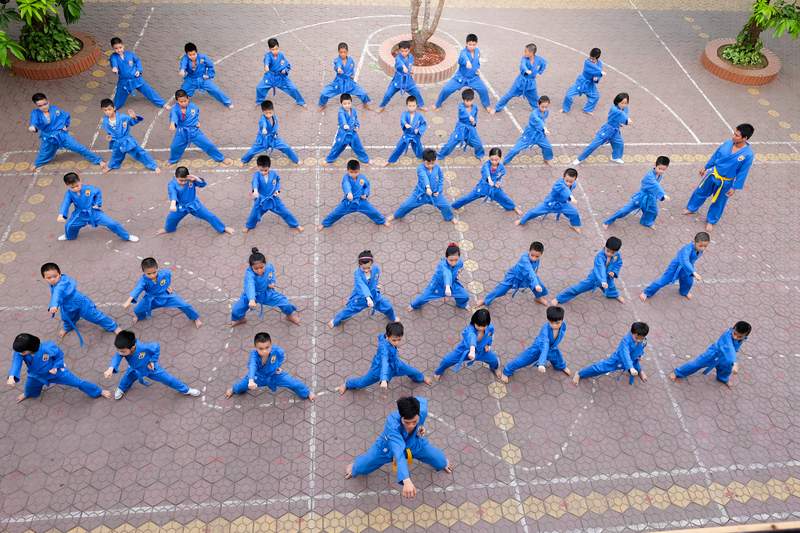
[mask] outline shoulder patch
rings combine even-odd
[[[42,356],[42,360],[44,361],[48,361],[50,356],[46,353],[45,352]]]
[[[144,359],[145,355],[146,357],[146,352],[140,352],[138,356],[138,359]]]
[[[166,279],[162,279],[160,282],[161,287],[162,286],[166,285]]]

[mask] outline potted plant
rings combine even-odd
[[[705,67],[714,74],[726,80],[748,85],[762,85],[770,82],[776,78],[781,67],[781,61],[773,52],[764,47],[761,35],[765,30],[773,30],[776,39],[788,33],[794,40],[800,36],[800,8],[796,1],[776,0],[756,0],[753,4],[752,13],[736,39],[717,39],[709,42],[701,58]]]

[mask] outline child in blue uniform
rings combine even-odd
[[[432,466],[435,470],[451,473],[452,469],[444,453],[429,443],[424,437],[426,433],[424,425],[428,412],[428,399],[421,397],[402,397],[397,402],[398,412],[388,415],[383,431],[369,450],[355,459],[346,469],[345,479],[368,474],[391,462],[397,466],[397,482],[402,485],[402,495],[406,498],[414,498],[418,492],[410,477],[408,466],[413,458]]]
[[[553,153],[552,146],[547,137],[550,132],[544,124],[548,117],[550,100],[548,96],[544,95],[538,99],[538,103],[529,115],[529,122],[525,129],[509,152],[504,160],[504,164],[508,164],[523,150],[535,146],[539,146],[542,150],[543,158],[545,165],[550,165],[554,157]]]
[[[408,96],[406,100],[407,110],[401,114],[400,123],[402,134],[394,150],[387,160],[387,165],[395,163],[402,156],[407,152],[409,147],[411,147],[415,156],[419,159],[423,157],[424,149],[421,137],[427,129],[427,123],[423,115],[418,112],[417,99],[413,96]]]
[[[482,142],[477,131],[477,124],[478,108],[474,104],[474,91],[471,89],[465,89],[462,93],[462,103],[459,102],[457,120],[452,133],[446,144],[441,148],[438,154],[438,158],[443,160],[457,147],[462,147],[465,153],[468,146],[473,148],[475,157],[480,160],[485,154]]]
[[[266,98],[270,89],[276,94],[276,89],[280,89],[294,99],[299,106],[303,107],[307,107],[304,99],[295,85],[290,79],[289,75],[292,65],[280,50],[278,40],[274,38],[270,38],[267,42],[268,51],[265,54],[263,59],[264,69],[264,74],[261,80],[256,87],[256,104],[262,103]]]
[[[274,114],[274,108],[273,103],[269,100],[265,100],[260,103],[262,114],[259,118],[257,136],[252,146],[241,159],[242,163],[249,163],[252,158],[257,154],[261,152],[266,152],[270,153],[276,148],[295,164],[299,164],[299,158],[294,150],[278,135],[279,129],[278,119]]]
[[[82,156],[94,165],[99,165],[104,169],[106,164],[99,156],[78,142],[68,131],[70,124],[70,114],[54,105],[50,105],[46,96],[42,93],[36,93],[31,97],[36,108],[31,111],[28,130],[38,134],[40,138],[40,147],[34,163],[33,172],[53,160],[59,148],[72,151]]]
[[[225,397],[229,398],[236,394],[243,394],[249,390],[254,390],[266,386],[274,393],[278,387],[288,388],[300,398],[315,401],[315,396],[303,382],[282,370],[282,366],[285,360],[285,351],[279,346],[273,345],[270,335],[265,332],[258,332],[254,338],[254,349],[250,351],[248,363],[248,373],[225,392]]]
[[[181,58],[179,73],[184,79],[180,88],[187,93],[189,97],[193,97],[196,90],[205,91],[210,95],[231,110],[233,106],[230,98],[216,85],[214,81],[216,74],[214,64],[211,58],[205,54],[198,53],[197,46],[193,43],[189,42],[184,45],[185,55]]]
[[[39,338],[27,333],[21,333],[15,337],[12,347],[13,351],[11,367],[8,376],[7,384],[13,386],[20,380],[22,364],[27,366],[27,376],[24,387],[24,392],[17,397],[17,403],[29,398],[36,398],[40,396],[43,388],[55,384],[77,388],[92,398],[104,397],[111,398],[110,392],[91,382],[82,379],[66,368],[64,361],[64,353],[56,343],[52,341],[41,342]]]
[[[187,167],[180,166],[175,169],[175,177],[168,184],[167,190],[170,203],[169,212],[165,221],[164,227],[157,232],[158,235],[175,232],[179,224],[187,215],[191,215],[207,222],[220,234],[225,233],[230,234],[234,233],[234,229],[227,226],[197,198],[197,190],[207,185],[204,179],[190,174]]]
[[[413,299],[408,310],[418,310],[427,303],[440,298],[453,297],[458,308],[466,309],[469,299],[469,294],[458,279],[458,273],[464,267],[461,259],[459,246],[451,241],[445,251],[445,257],[439,260],[432,278],[428,285],[422,293]]]
[[[711,201],[706,218],[706,231],[711,232],[720,219],[723,213],[728,200],[738,190],[742,190],[755,157],[749,142],[754,132],[753,126],[745,123],[737,126],[731,139],[722,144],[713,154],[699,174],[702,180],[688,201],[684,214],[694,214],[710,196]]]
[[[410,53],[411,41],[401,41],[398,45],[398,50],[395,56],[395,73],[390,81],[386,91],[377,111],[382,112],[398,90],[401,94],[405,93],[414,98],[421,108],[424,108],[424,100],[413,78],[414,55]]]
[[[693,299],[691,291],[695,279],[699,281],[703,278],[696,271],[695,264],[710,244],[710,235],[705,232],[700,232],[695,235],[693,242],[683,246],[669,264],[662,276],[646,287],[640,295],[640,299],[643,303],[649,298],[654,296],[661,288],[679,281],[679,294],[689,300]]]
[[[333,68],[335,75],[334,80],[324,87],[320,95],[318,104],[321,111],[325,106],[330,98],[345,93],[359,98],[362,102],[365,109],[369,109],[368,105],[371,100],[367,93],[355,80],[356,66],[354,60],[348,56],[349,48],[346,42],[340,42],[337,47],[338,55],[333,61]]]
[[[603,227],[606,229],[617,220],[637,210],[641,210],[640,224],[651,229],[655,229],[655,222],[659,212],[658,203],[669,199],[662,187],[661,182],[670,162],[669,158],[665,156],[660,156],[656,159],[655,166],[642,179],[639,191],[634,194],[627,203],[603,223]]]
[[[356,378],[349,378],[336,389],[340,394],[344,394],[348,390],[354,390],[363,389],[379,381],[381,389],[386,389],[389,383],[394,377],[407,376],[416,383],[423,383],[430,384],[431,380],[420,371],[399,359],[398,348],[402,341],[404,333],[404,328],[401,322],[390,322],[386,327],[385,334],[378,336],[378,348],[366,375]]]
[[[519,289],[530,289],[534,295],[537,303],[547,305],[548,301],[545,297],[549,292],[537,274],[544,248],[541,242],[535,241],[530,244],[528,252],[522,254],[516,264],[508,270],[503,280],[482,300],[477,303],[479,307],[491,305],[496,299],[505,295],[508,291],[513,289],[512,299]]]
[[[156,107],[163,107],[165,103],[164,99],[152,88],[142,76],[143,70],[140,58],[132,51],[126,51],[122,40],[118,37],[113,37],[110,42],[113,52],[108,59],[112,72],[119,74],[113,102],[114,107],[119,109],[123,107],[128,97],[134,94],[137,90]]]
[[[276,283],[276,274],[274,266],[266,261],[265,256],[254,246],[248,259],[249,265],[244,274],[243,292],[239,300],[233,304],[231,312],[231,326],[235,327],[246,322],[245,314],[250,310],[255,310],[260,304],[259,318],[263,317],[263,306],[276,307],[285,314],[286,318],[295,325],[299,325],[300,319],[296,306],[291,303],[286,296],[275,289]]]
[[[484,203],[492,200],[507,211],[514,211],[520,216],[524,212],[518,207],[502,187],[506,172],[505,165],[501,163],[502,151],[499,147],[490,148],[488,160],[484,162],[481,168],[481,176],[478,182],[470,192],[454,201],[451,206],[454,209],[459,209],[476,200],[483,198]]]
[[[638,375],[642,382],[646,382],[648,377],[641,367],[640,360],[643,356],[647,344],[646,337],[649,332],[649,326],[643,322],[634,322],[631,327],[630,332],[623,337],[614,353],[607,358],[582,369],[573,376],[573,383],[577,386],[582,379],[599,376],[616,371],[629,374],[629,384],[633,385],[634,378]]]
[[[207,138],[199,127],[200,110],[198,106],[189,100],[188,94],[182,89],[175,92],[176,105],[171,109],[169,130],[175,132],[170,148],[170,155],[169,164],[175,164],[180,160],[189,144],[194,144],[201,149],[215,161],[220,162],[224,161],[224,156],[211,140]]]
[[[345,93],[340,96],[341,107],[338,112],[338,129],[331,149],[325,160],[324,164],[331,164],[339,157],[346,147],[350,146],[354,154],[361,163],[369,164],[369,157],[365,150],[358,133],[360,126],[357,112],[352,106],[352,98],[350,94]]]
[[[145,293],[134,309],[134,323],[149,318],[153,310],[159,308],[177,308],[193,321],[196,327],[200,328],[202,324],[197,311],[174,291],[171,286],[172,274],[169,269],[160,269],[156,260],[150,256],[141,261],[141,269],[143,273],[129,297],[123,304],[123,308],[128,309],[132,303],[136,303],[142,293]]]
[[[432,205],[440,211],[445,221],[453,221],[452,209],[445,196],[444,187],[444,176],[440,167],[436,162],[436,152],[431,149],[426,149],[423,154],[423,163],[417,166],[417,184],[409,197],[401,204],[393,215],[389,217],[388,222],[404,218],[410,211],[427,204]]]
[[[748,337],[752,329],[750,323],[743,321],[738,321],[733,328],[726,330],[717,341],[709,346],[706,351],[692,360],[676,368],[668,377],[674,382],[680,379],[684,379],[700,370],[706,375],[715,370],[717,380],[731,388],[731,381],[732,375],[738,374],[739,368],[737,361],[737,354],[743,343]]]
[[[150,386],[146,379],[156,381],[176,390],[183,395],[197,397],[202,393],[198,390],[189,386],[163,369],[158,362],[160,357],[160,344],[155,342],[149,343],[137,341],[135,333],[125,330],[119,332],[115,339],[114,344],[117,351],[112,357],[109,367],[104,373],[105,379],[110,379],[114,373],[118,372],[122,359],[126,360],[128,367],[118,384],[117,388],[114,393],[114,400],[120,400],[137,380],[144,386]]]
[[[495,112],[501,112],[511,99],[518,96],[525,97],[533,110],[539,102],[539,97],[537,89],[536,77],[544,72],[548,64],[546,60],[540,56],[536,55],[537,51],[537,47],[534,43],[530,43],[525,46],[519,67],[519,73],[514,83],[507,93],[498,101],[495,107]]]
[[[622,245],[621,239],[613,236],[607,239],[604,247],[599,250],[595,256],[593,268],[585,279],[559,293],[553,301],[552,305],[565,304],[584,292],[588,292],[600,288],[606,297],[624,303],[624,299],[616,286],[616,281],[619,277],[623,262],[619,251]]]
[[[622,158],[624,151],[624,141],[620,131],[622,127],[633,124],[629,117],[629,97],[628,93],[619,93],[615,98],[612,106],[609,111],[606,123],[599,129],[595,137],[592,141],[577,158],[571,164],[577,166],[587,158],[599,147],[610,142],[612,149],[612,161],[619,164],[625,164]]]
[[[570,223],[570,228],[580,234],[582,225],[579,213],[576,207],[577,201],[572,194],[577,185],[578,173],[574,168],[567,168],[562,177],[555,182],[551,190],[542,202],[535,207],[527,211],[519,220],[515,221],[515,225],[524,225],[530,220],[540,217],[545,217],[551,213],[556,214],[556,221],[562,215],[566,216]]]
[[[264,214],[271,211],[282,218],[289,227],[303,233],[304,229],[282,201],[280,197],[281,188],[280,177],[276,171],[270,169],[272,160],[266,155],[262,155],[257,158],[258,169],[254,172],[251,183],[251,195],[254,201],[250,214],[242,231],[246,233],[255,228],[260,221]]]
[[[58,241],[69,241],[77,239],[80,230],[87,225],[94,227],[103,226],[124,241],[139,242],[139,237],[131,234],[124,228],[122,224],[105,214],[102,210],[103,200],[101,190],[95,186],[82,184],[80,177],[74,171],[64,175],[63,180],[67,189],[62,202],[57,219],[60,222],[65,222],[65,233],[58,237]],[[70,215],[70,206],[74,206]]]
[[[446,82],[437,98],[434,108],[436,111],[451,94],[463,88],[468,87],[477,92],[481,100],[482,106],[491,113],[495,112],[489,108],[490,104],[488,89],[486,85],[480,77],[480,50],[477,46],[478,42],[478,37],[474,34],[468,34],[466,37],[466,44],[465,48],[461,50],[458,60],[458,69],[451,79]]]
[[[589,57],[584,60],[583,68],[581,73],[565,95],[562,105],[561,113],[567,113],[571,110],[572,102],[575,96],[587,95],[587,100],[583,110],[584,113],[591,115],[596,107],[600,97],[599,93],[597,89],[597,85],[604,74],[602,61],[600,60],[601,52],[600,48],[593,48],[590,52]]]
[[[127,115],[117,113],[114,103],[109,99],[103,99],[100,104],[103,113],[102,126],[107,135],[111,152],[108,164],[103,172],[107,172],[120,167],[125,157],[129,154],[146,168],[157,173],[162,172],[156,162],[145,149],[141,147],[131,133],[130,128],[144,120],[130,108]]]
[[[352,292],[345,306],[328,324],[330,328],[336,327],[367,308],[372,309],[372,315],[376,311],[383,313],[392,323],[398,320],[390,301],[380,293],[380,280],[381,268],[374,263],[373,253],[369,250],[364,250],[358,256],[358,266],[354,273],[354,284]]]
[[[491,323],[491,317],[488,309],[478,309],[473,314],[469,325],[462,330],[461,340],[454,350],[444,356],[434,374],[434,380],[439,381],[446,370],[452,366],[454,372],[458,372],[462,366],[471,366],[476,360],[486,363],[491,371],[499,378],[501,374],[499,368],[499,359],[496,353],[492,350],[494,331],[494,327]]]
[[[500,380],[507,384],[509,379],[517,371],[527,366],[536,365],[539,373],[545,373],[548,361],[554,369],[560,371],[570,377],[571,372],[566,363],[559,347],[564,338],[567,327],[564,319],[565,313],[563,307],[551,306],[546,309],[547,323],[542,325],[537,336],[531,345],[504,366]]]
[[[317,228],[317,232],[330,227],[345,215],[358,212],[363,214],[370,218],[375,224],[389,227],[390,223],[369,201],[371,190],[370,182],[360,171],[360,163],[356,160],[352,159],[347,162],[347,170],[342,179],[341,185],[344,196],[340,202],[323,220]]]
[[[59,332],[59,337],[63,338],[66,334],[74,330],[78,336],[80,344],[83,347],[83,338],[77,327],[77,322],[82,318],[99,326],[109,332],[117,333],[121,330],[115,321],[97,308],[92,300],[77,290],[77,282],[69,276],[61,273],[59,266],[54,263],[46,263],[41,266],[40,271],[42,278],[49,284],[50,296],[48,307],[48,312],[53,318],[60,310],[62,323],[62,327]]]

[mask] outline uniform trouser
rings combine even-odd
[[[583,111],[589,113],[593,112],[599,101],[600,96],[595,84],[591,84],[588,88],[582,87],[576,82],[567,90],[562,104],[562,108],[565,112],[569,112],[571,109],[572,103],[575,96],[584,95],[588,96]]]
[[[362,376],[354,378],[348,378],[345,383],[345,387],[350,390],[363,389],[380,381],[380,368],[373,369],[371,368],[368,373]],[[390,374],[387,381],[391,381],[395,377],[402,376],[406,376],[416,383],[420,383],[424,381],[424,374],[420,371],[407,363],[398,360],[395,374],[390,371]]]
[[[539,97],[537,87],[534,82],[531,87],[527,89],[521,87],[515,82],[514,84],[505,95],[500,98],[495,107],[495,111],[499,112],[503,110],[512,98],[521,96],[525,97],[531,108],[537,108]]]
[[[150,170],[155,170],[157,166],[156,162],[148,152],[140,146],[138,144],[129,150],[125,151],[116,148],[112,149],[108,164],[108,169],[119,169],[126,155],[129,155],[142,164],[146,168]]]
[[[400,157],[406,153],[410,145],[415,155],[419,159],[421,160],[424,150],[420,137],[410,138],[404,134],[398,142],[394,150],[390,155],[388,159],[388,163],[395,163]]]
[[[354,461],[351,474],[354,477],[370,474],[384,465],[393,462],[393,456],[387,442],[382,444],[379,440],[363,454],[358,456]],[[447,460],[445,455],[442,451],[431,444],[425,438],[417,437],[409,449],[413,458],[431,466],[438,471],[444,469],[447,465]]]
[[[337,81],[333,81],[324,87],[320,95],[318,103],[319,107],[325,106],[330,98],[343,94]],[[347,94],[350,94],[353,98],[358,97],[364,105],[368,104],[371,100],[366,91],[357,83],[353,82],[353,86]]]
[[[80,155],[94,165],[98,165],[103,161],[100,157],[77,141],[69,132],[62,132],[58,137],[54,137],[52,141],[44,140],[40,141],[40,147],[35,161],[34,166],[38,168],[48,163],[53,159],[60,148],[74,152]]]
[[[485,198],[490,199],[496,202],[504,209],[508,211],[513,211],[516,206],[514,202],[502,188],[493,188],[492,193],[492,199],[474,189],[451,204],[452,209],[458,209],[472,202],[481,198]]]
[[[577,209],[573,204],[565,203],[558,207],[552,208],[543,202],[538,205],[524,214],[519,223],[523,225],[529,221],[536,218],[545,216],[551,213],[558,215],[561,214],[567,217],[572,227],[579,227],[582,225],[579,213]]]
[[[26,380],[24,388],[24,396],[27,398],[34,398],[39,397],[44,386],[51,384],[57,384],[77,388],[92,398],[96,398],[100,396],[102,391],[101,387],[93,383],[80,378],[68,369],[62,367],[56,374],[51,376],[47,381],[43,381],[29,375]]]
[[[660,290],[666,286],[673,284],[676,278],[676,274],[672,269],[668,269],[661,276],[646,287],[643,292],[648,298],[653,296]],[[677,279],[679,283],[679,292],[681,296],[687,296],[691,291],[694,281],[694,277],[681,269],[677,275]]]
[[[376,224],[381,225],[385,224],[386,220],[384,216],[367,200],[363,199],[356,201],[350,201],[343,199],[334,210],[329,213],[322,222],[322,227],[330,227],[337,221],[347,214],[359,212],[367,216]]]
[[[295,228],[299,227],[299,223],[295,216],[289,210],[278,196],[273,196],[271,204],[267,208],[263,208],[258,198],[254,203],[245,225],[246,229],[254,229],[261,220],[264,214],[271,211],[278,215],[291,228]]]
[[[196,90],[205,91],[214,98],[227,107],[231,105],[231,99],[210,79],[195,79],[185,78],[180,88],[187,92],[189,97],[193,97]]]
[[[620,294],[615,283],[616,278],[607,278],[608,289],[602,289],[592,275],[559,293],[556,297],[560,305],[566,303],[585,292],[591,291],[595,289],[600,288],[606,297],[612,299],[618,298]]]
[[[326,157],[326,163],[333,163],[342,153],[346,147],[350,146],[357,159],[362,163],[369,163],[369,157],[357,132],[349,132],[340,138],[338,135],[329,153]]]
[[[609,225],[635,211],[641,209],[639,201],[631,199],[627,203],[604,222],[604,224]],[[652,227],[654,224],[658,214],[657,208],[655,211],[646,210],[642,210],[642,214],[640,218],[640,224],[646,227]]]
[[[529,137],[524,134],[517,140],[515,144],[507,154],[503,161],[503,165],[508,164],[523,150],[535,146],[539,146],[542,150],[544,161],[551,161],[554,157],[552,146],[551,144],[545,135],[538,135]]]
[[[224,160],[224,156],[211,140],[207,138],[199,128],[194,130],[191,134],[181,132],[182,128],[176,131],[170,147],[170,155],[169,164],[174,164],[180,160],[189,144],[194,144],[211,157],[214,161],[221,162]]]
[[[425,304],[437,299],[446,298],[444,291],[444,287],[431,287],[430,285],[423,291],[424,292],[413,299],[410,305],[413,309],[419,309]],[[462,308],[466,308],[470,297],[468,292],[458,281],[454,281],[451,287],[452,296],[455,300],[457,307]]]
[[[391,80],[379,106],[381,108],[386,107],[394,95],[401,90]],[[415,83],[410,87],[403,89],[409,96],[414,96],[416,99],[419,107],[424,107],[424,99]]]
[[[116,322],[97,308],[93,302],[88,300],[78,307],[67,310],[62,307],[60,311],[62,315],[62,322],[64,331],[69,332],[73,330],[79,319],[83,319],[99,326],[105,330],[110,332],[114,332],[118,326]],[[64,318],[65,312],[67,316],[66,321]]]
[[[259,104],[268,98],[269,89],[273,89],[273,95],[274,93],[274,89],[280,89],[296,101],[297,105],[301,106],[305,105],[305,101],[295,84],[286,75],[277,83],[273,83],[273,80],[267,81],[266,77],[262,77],[256,88],[256,104]]]
[[[618,129],[612,136],[607,137],[598,133],[592,141],[577,158],[579,161],[583,161],[587,158],[599,147],[607,143],[610,143],[612,148],[612,159],[618,159],[622,158],[624,151],[624,142],[621,134]]]
[[[279,308],[281,312],[288,316],[294,313],[297,308],[291,303],[287,297],[274,289],[271,289],[264,293],[260,293],[256,295],[256,303],[262,305]],[[244,318],[249,309],[249,302],[246,295],[242,294],[239,300],[232,306],[231,315],[232,321],[240,320]]]
[[[289,159],[296,164],[299,162],[299,158],[295,151],[286,143],[281,138],[276,136],[269,142],[256,140],[252,146],[240,160],[244,163],[249,163],[253,157],[261,152],[265,152],[273,150],[277,150],[283,153]]]
[[[445,221],[451,221],[453,218],[453,213],[450,205],[442,192],[437,196],[424,194],[420,196],[415,190],[398,208],[394,214],[394,219],[403,219],[408,213],[417,208],[427,204],[432,205],[438,209]]]
[[[708,208],[706,220],[711,224],[717,224],[721,218],[728,200],[727,192],[732,188],[732,181],[721,181],[717,179],[708,171],[707,176],[692,194],[687,204],[686,209],[694,214],[705,202],[708,198],[713,196],[720,187],[722,187],[717,197]]]
[[[581,379],[585,379],[602,375],[619,370],[621,370],[628,373],[616,359],[609,358],[604,360],[599,361],[580,370],[578,373]],[[641,368],[639,360],[632,361],[633,368],[640,372]]]
[[[194,321],[198,319],[199,315],[193,306],[186,302],[183,298],[173,292],[172,294],[161,295],[153,297],[145,295],[134,308],[134,312],[138,320],[144,320],[150,317],[154,309],[163,308],[177,308],[187,316],[190,320]]]
[[[366,299],[362,297],[349,299],[345,307],[334,316],[333,321],[334,328],[367,308]],[[391,321],[396,320],[396,315],[392,306],[388,299],[379,294],[377,297],[373,298],[373,310],[382,313]]]
[[[505,295],[510,290],[515,289],[514,285],[509,281],[503,280],[489,293],[487,295],[484,300],[484,305],[489,306],[495,300]],[[545,296],[549,293],[548,289],[542,284],[542,292],[537,291],[531,286],[530,288],[533,293],[535,298],[539,298]]]
[[[499,367],[499,359],[496,353],[491,350],[487,352],[483,350],[476,350],[476,357],[472,362],[467,358],[463,360],[467,365],[471,365],[476,361],[480,361],[487,364],[493,372]],[[435,375],[440,376],[449,368],[457,364],[462,360],[463,350],[454,350],[443,357],[439,365],[435,371]],[[454,371],[460,370],[460,368],[456,368]]]
[[[163,369],[156,364],[155,370],[148,372],[144,377],[163,384],[183,394],[189,392],[189,386]],[[129,368],[120,380],[118,387],[123,393],[128,391],[138,378],[138,373]]]
[[[163,107],[165,103],[164,99],[144,80],[142,78],[142,84],[130,91],[130,92],[125,88],[123,83],[118,83],[114,95],[114,107],[119,110],[125,105],[127,98],[133,94],[137,90],[154,105],[158,107]]]
[[[531,350],[529,349],[524,351],[505,365],[503,369],[503,374],[508,377],[513,376],[515,372],[527,366],[531,366],[538,362],[541,354],[540,350],[538,348]],[[565,361],[559,349],[551,349],[548,352],[545,364],[550,363],[553,368],[557,370],[564,370],[567,366]]]
[[[125,241],[129,240],[130,236],[129,232],[123,227],[121,223],[113,219],[101,211],[94,209],[94,217],[95,221],[98,226],[103,226],[116,235],[121,239]],[[80,230],[91,222],[88,216],[72,216],[65,224],[65,235],[67,240],[73,240],[77,238]]]
[[[489,92],[487,87],[479,75],[470,79],[459,82],[456,78],[452,78],[446,82],[437,98],[434,107],[439,108],[448,97],[460,89],[470,87],[477,93],[484,108],[488,108],[490,104]]]
[[[720,361],[715,364],[715,357],[702,355],[674,369],[676,377],[681,378],[685,378],[704,368],[705,368],[704,374],[708,374],[712,369],[716,371],[716,379],[723,383],[728,383],[732,373],[733,368],[733,364]]]
[[[176,211],[170,211],[166,218],[164,228],[167,233],[175,232],[180,222],[188,215],[194,216],[209,223],[216,232],[223,233],[226,227],[224,223],[212,212],[208,208],[201,204],[191,212],[187,210],[183,209]]]
[[[281,372],[270,376],[266,376],[256,375],[254,380],[258,387],[267,387],[273,392],[277,391],[278,386],[289,389],[302,399],[308,399],[310,392],[308,387],[300,380],[285,372]],[[245,394],[248,390],[249,377],[245,376],[231,387],[234,394]]]
[[[475,157],[479,159],[485,155],[485,151],[483,145],[476,128],[472,127],[464,134],[463,139],[459,139],[458,125],[455,130],[451,135],[448,141],[440,150],[437,155],[438,159],[442,160],[449,156],[460,143],[464,143],[464,149],[468,146],[473,148],[475,152]]]

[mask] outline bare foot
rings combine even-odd
[[[411,306],[410,305],[407,307],[407,311],[412,312],[416,310]]]
[[[316,398],[316,396],[313,392],[311,393],[310,393],[307,399],[312,402],[314,402]]]
[[[195,320],[194,323],[197,329],[199,329],[202,325],[203,324],[201,320],[199,318]]]
[[[326,107],[327,106],[319,106],[318,108],[318,112],[324,112],[324,111]]]
[[[575,386],[578,386],[581,378],[579,373],[575,373],[573,377],[572,381]]]
[[[292,323],[296,325],[300,325],[300,318],[298,313],[296,312],[291,313],[293,314],[287,315],[286,314],[286,319]]]
[[[231,323],[231,327],[235,327],[246,323],[247,321],[247,319],[245,318],[241,318],[243,319],[232,321]]]
[[[514,224],[518,226],[521,225],[521,219],[516,219],[518,220],[515,220]]]
[[[425,384],[430,385],[432,384],[432,382],[430,378],[426,376],[423,381]]]
[[[453,470],[452,466],[448,462],[446,466],[444,467],[443,471],[449,474],[450,474],[454,471]]]
[[[567,367],[562,370],[562,372],[568,376],[571,376],[572,374],[571,370]]]
[[[433,377],[434,381],[439,382],[441,380],[442,376],[438,374],[434,374]]]
[[[484,307],[485,303],[485,300],[481,299],[476,304],[477,308]]]
[[[544,297],[540,297],[535,299],[535,302],[541,305],[547,306],[548,304],[548,302],[546,298]]]
[[[107,163],[105,161],[101,161],[99,164],[99,166],[103,169],[107,169]]]
[[[391,228],[391,222],[387,220],[383,225],[385,226],[383,227]]]
[[[553,298],[551,302],[551,305],[554,306],[558,306],[559,304],[557,298]]]
[[[485,110],[490,114],[488,115],[493,115],[497,112],[496,111],[493,107],[490,107]]]
[[[316,229],[318,232],[322,232],[324,230],[324,226],[320,224],[320,225],[317,226]]]
[[[163,228],[161,228],[154,234],[157,236],[162,235],[168,232]]]
[[[139,320],[137,316],[134,316],[133,320],[133,324],[136,324]]]
[[[580,227],[572,226],[569,227],[575,232],[579,234],[580,234],[582,230],[581,229]]]
[[[324,160],[319,163],[319,164],[324,167],[326,167],[330,165],[332,163],[330,163],[325,160]]]
[[[21,394],[16,397],[16,402],[19,403],[26,399],[26,397],[24,393]]]
[[[380,166],[384,167],[388,167],[390,164],[388,160],[379,165]]]
[[[589,116],[593,116],[594,113],[592,112],[587,111],[583,111],[583,113]]]
[[[385,107],[379,107],[376,111],[377,114],[383,113],[385,111]]]
[[[109,399],[112,397],[112,393],[108,390],[102,390],[101,392],[101,396],[104,398]]]
[[[552,160],[544,160],[544,164],[549,167],[552,166]]]
[[[113,333],[115,334],[115,335],[120,333],[122,330],[122,328],[118,326],[114,331]]]
[[[606,230],[609,228],[609,224],[603,223],[605,224],[602,224],[603,229]]]
[[[693,212],[687,209],[684,209],[682,213],[684,215],[689,215],[693,214]]]
[[[335,327],[334,322],[335,321],[331,320],[326,324],[328,325],[329,329],[333,329]]]
[[[617,297],[616,300],[624,304],[625,302],[625,301],[624,297],[620,295],[620,296]]]
[[[64,329],[60,329],[58,333],[59,338],[62,338],[66,336],[68,332],[65,330]]]
[[[298,232],[296,233],[300,233],[304,232],[304,228],[303,226],[299,226],[293,229],[296,231]]]
[[[649,230],[654,231],[656,230],[656,226],[654,225],[650,225],[652,226],[646,226]]]
[[[501,374],[500,377],[501,382],[507,384],[509,381],[509,377],[504,374]]]
[[[521,216],[525,213],[519,207],[515,207],[514,210],[514,211],[517,215]]]
[[[105,175],[105,173],[109,173],[112,169],[111,169],[106,166],[102,171]]]
[[[494,371],[494,373],[495,377],[502,380],[503,376],[502,372],[499,368]]]
[[[251,231],[251,230],[245,227],[241,229],[242,233],[247,233]]]
[[[351,479],[352,477],[352,472],[353,464],[351,463],[346,467],[345,478],[346,479]]]
[[[673,372],[670,372],[669,376],[668,376],[671,381],[676,382],[678,378],[677,377],[676,375],[673,370]]]
[[[230,388],[226,390],[225,394],[225,398],[228,399],[232,397],[233,395],[233,393],[232,388]]]
[[[692,293],[688,293],[685,297],[687,300],[691,300],[693,297]]]
[[[346,391],[346,384],[343,384],[336,388],[336,391],[341,395],[343,395]]]
[[[225,233],[230,235],[235,233],[235,232],[234,228],[230,227],[225,227],[223,231]]]
[[[706,232],[710,232],[709,233],[713,231],[714,225],[710,223],[707,223],[705,227]]]

